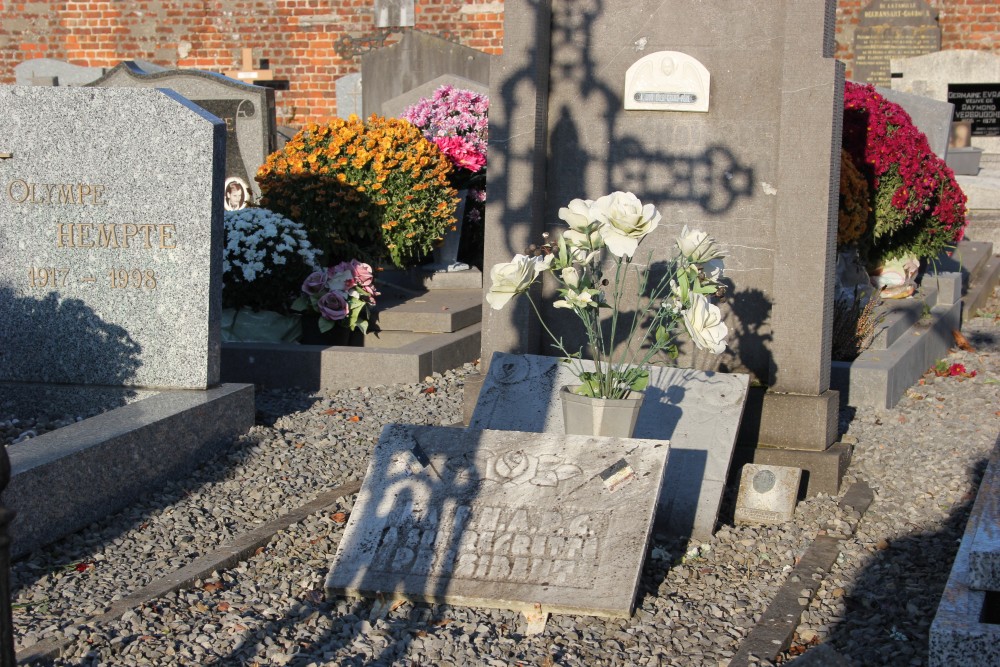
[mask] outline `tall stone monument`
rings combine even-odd
[[[662,212],[661,225],[644,241],[635,260],[643,263],[651,250],[653,266],[673,255],[673,243],[684,225],[708,231],[727,249],[726,272],[732,282],[724,308],[731,333],[729,350],[719,358],[685,351],[680,364],[707,370],[749,373],[769,390],[750,397],[741,437],[756,462],[800,467],[810,470],[810,491],[835,491],[850,451],[836,442],[838,395],[829,389],[833,273],[844,69],[834,59],[834,3],[775,2],[739,5],[716,0],[696,4],[668,2],[653,7],[624,1],[580,4],[563,0],[509,0],[505,6],[505,45],[491,70],[490,163],[485,268],[541,242],[541,232],[563,230],[557,210],[575,198],[594,199],[615,190],[630,191]],[[487,366],[493,351],[554,354],[524,299],[497,311],[484,307],[482,359]],[[707,82],[663,66],[689,58],[703,65],[711,75],[707,112],[676,108],[706,92],[670,90],[671,81]],[[660,69],[635,99],[655,108],[627,109],[625,103],[626,73],[638,60],[663,52]],[[576,337],[575,320],[542,311],[557,336]],[[671,103],[662,111],[654,106],[660,101]]]

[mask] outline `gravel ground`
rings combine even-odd
[[[328,489],[360,478],[383,423],[451,424],[460,420],[463,381],[475,368],[472,364],[418,384],[312,394],[273,390],[258,395],[258,424],[223,456],[131,508],[14,564],[15,633],[19,650],[50,637],[71,636],[75,640],[57,665],[712,665],[726,665],[812,539],[819,534],[848,534],[841,556],[804,615],[788,658],[822,641],[859,664],[918,665],[926,663],[928,632],[983,470],[1000,431],[1000,308],[995,293],[986,316],[974,319],[964,328],[975,352],[954,351],[945,361],[977,371],[975,378],[926,376],[893,410],[847,409],[841,413],[841,430],[858,440],[844,487],[863,479],[875,490],[875,501],[851,535],[856,518],[838,507],[837,498],[821,496],[799,503],[792,522],[776,527],[732,526],[731,498],[723,506],[722,525],[712,540],[702,543],[655,538],[643,574],[635,617],[618,621],[568,616],[552,616],[543,635],[525,636],[525,620],[512,612],[405,603],[382,615],[371,601],[323,600],[323,583],[344,524],[353,497],[281,532],[253,557],[187,590],[150,601],[112,623],[75,628],[115,600]]]

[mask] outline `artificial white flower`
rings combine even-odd
[[[552,305],[556,308],[585,308],[589,306],[598,306],[598,300],[593,299],[597,290],[582,290],[578,292],[573,289],[566,289],[566,298],[554,301]]]
[[[567,207],[561,207],[558,213],[558,217],[567,223],[571,230],[584,233],[588,232],[599,222],[595,219],[592,207],[594,202],[591,200],[573,199]]]
[[[678,247],[683,255],[693,263],[703,263],[726,256],[717,246],[715,240],[706,233],[700,230],[691,230],[685,225],[677,242]]]
[[[618,257],[633,256],[640,240],[656,228],[662,216],[651,203],[644,205],[633,193],[618,191],[600,198],[593,203],[591,210],[599,225],[598,229],[605,244],[611,253]]]
[[[511,262],[497,264],[492,267],[490,275],[492,284],[485,298],[494,310],[501,310],[515,295],[526,291],[540,274],[549,269],[553,259],[552,255],[530,257],[520,254],[516,254]]]
[[[722,280],[724,267],[723,262],[721,258],[717,258],[708,261],[702,264],[701,269],[707,279],[708,280],[713,283],[718,283]]]
[[[725,340],[728,333],[728,328],[722,320],[722,315],[720,309],[709,301],[704,295],[692,292],[690,296],[690,306],[682,312],[685,327],[693,342],[699,349],[710,351],[716,354],[722,353],[726,346]]]
[[[580,281],[580,273],[574,266],[568,266],[561,270],[560,275],[563,282],[569,287],[575,289],[579,287]]]

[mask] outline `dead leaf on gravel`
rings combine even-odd
[[[973,352],[975,351],[974,347],[970,344],[965,336],[957,329],[953,329],[952,334],[959,348],[967,352]]]
[[[347,514],[343,512],[337,512],[332,514],[330,518],[336,523],[341,524],[346,523],[347,519]]]
[[[353,415],[347,420],[353,422],[358,422],[362,419],[357,415]]]
[[[230,607],[230,603],[224,601],[219,603],[218,602],[217,609],[218,611],[223,613],[229,611]]]
[[[207,592],[211,593],[216,592],[223,589],[223,584],[220,582],[206,582],[202,588]]]

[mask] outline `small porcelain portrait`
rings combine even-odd
[[[245,208],[249,202],[249,189],[247,183],[242,179],[238,177],[229,177],[225,182],[224,210],[233,211]]]

